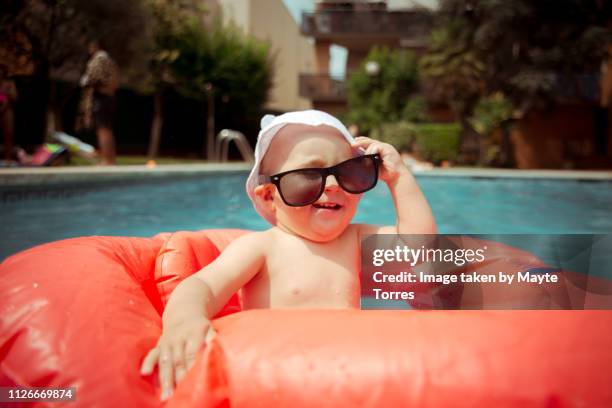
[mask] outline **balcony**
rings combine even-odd
[[[333,102],[345,102],[347,97],[346,82],[342,80],[336,80],[325,74],[300,74],[299,81],[299,90],[300,96],[316,101]]]
[[[352,10],[323,9],[315,13],[303,13],[301,32],[305,35],[321,39],[337,39],[341,37],[382,37],[405,38],[414,40],[421,39],[424,43],[433,23],[432,15],[426,11]]]

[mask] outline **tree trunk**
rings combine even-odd
[[[63,129],[61,117],[61,109],[58,105],[57,100],[57,94],[56,83],[53,79],[49,78],[49,93],[46,117],[46,129],[45,140],[49,140],[52,135],[57,131],[62,131]]]
[[[41,95],[40,110],[40,116],[41,124],[39,128],[40,133],[36,139],[36,144],[41,144],[45,142],[50,134],[50,132],[55,130],[55,123],[53,111],[53,100],[55,92],[54,85],[50,77],[50,69],[47,61],[43,61],[39,66],[35,73],[35,76],[39,82],[43,91]]]
[[[215,117],[214,94],[211,86],[207,93],[207,131],[205,149],[205,157],[210,161],[216,160],[215,143]]]
[[[158,156],[161,139],[161,134],[163,123],[163,97],[161,92],[159,92],[154,94],[154,113],[150,133],[150,138],[147,157],[148,157],[148,160],[153,160]]]
[[[462,164],[468,164],[472,165],[480,162],[481,150],[479,135],[474,131],[465,115],[460,115],[459,120],[462,130],[460,145],[460,155]]]
[[[500,156],[500,165],[503,167],[514,167],[515,163],[514,162],[512,146],[512,142],[510,138],[511,126],[511,122],[506,122],[501,124],[502,134],[502,138]]]
[[[56,30],[57,18],[57,11],[58,4],[57,0],[52,0],[50,3],[51,11],[50,20],[47,33],[47,41],[45,49],[45,54],[49,63],[45,66],[46,70],[45,75],[49,82],[49,91],[48,98],[45,131],[46,129],[45,139],[49,138],[54,133],[57,128],[58,123],[57,122],[58,117],[56,105],[56,87],[51,75],[51,55],[53,48],[54,38]]]

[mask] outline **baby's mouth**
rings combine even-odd
[[[318,202],[313,204],[313,208],[314,207],[318,209],[331,210],[338,210],[342,208],[342,205],[332,202]]]

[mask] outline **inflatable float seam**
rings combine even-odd
[[[164,260],[167,254],[173,251],[173,248],[168,248],[168,244],[170,240],[178,233],[174,232],[169,234],[163,242],[156,258],[154,276],[156,284],[156,288],[162,305],[162,312],[165,307],[166,303],[165,299],[169,296],[164,286],[158,283],[170,281],[175,276],[169,275],[165,276]]]
[[[226,362],[225,352],[217,335],[210,341],[210,351],[208,355],[207,374],[206,372],[207,384],[213,391],[212,392],[213,401],[216,407],[231,407],[230,398],[230,392],[229,377]]]

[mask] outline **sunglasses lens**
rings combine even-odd
[[[376,184],[378,176],[376,164],[372,156],[365,156],[350,160],[337,167],[336,175],[339,183],[344,190],[351,193],[360,193],[369,190]]]
[[[320,173],[316,171],[302,170],[285,174],[280,181],[280,191],[286,203],[296,206],[301,206],[310,204],[318,199],[321,193],[322,177]]]

